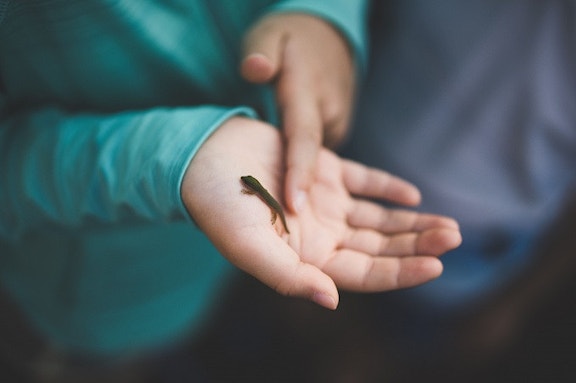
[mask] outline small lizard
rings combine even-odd
[[[257,194],[270,208],[272,212],[272,224],[274,224],[278,214],[285,229],[288,234],[290,233],[287,225],[283,209],[279,203],[261,184],[257,179],[249,175],[240,177],[242,182],[247,188],[243,190],[243,193],[250,194]]]

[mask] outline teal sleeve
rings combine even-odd
[[[359,70],[363,71],[366,65],[367,55],[366,22],[368,0],[283,0],[269,9],[273,12],[302,12],[314,15],[326,20],[334,26],[346,39],[350,45],[354,53]]]
[[[15,239],[28,230],[51,224],[78,226],[91,221],[108,222],[139,219],[165,221],[177,218],[186,219],[187,214],[180,197],[180,184],[188,164],[204,140],[225,120],[235,114],[254,115],[249,108],[224,108],[213,106],[125,112],[111,115],[85,114],[71,115],[57,109],[45,109],[30,113],[22,113],[0,119],[0,171],[2,183],[0,189],[0,237]]]

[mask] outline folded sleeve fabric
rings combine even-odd
[[[82,225],[83,221],[117,222],[127,219],[139,218],[151,221],[164,221],[186,217],[186,211],[181,201],[179,192],[184,170],[201,143],[226,119],[236,114],[253,115],[249,108],[228,108],[205,106],[192,108],[157,109],[108,115],[84,114],[66,114],[53,108],[8,119],[1,124],[0,139],[3,159],[1,163],[4,187],[0,191],[2,197],[1,233],[3,237],[17,238],[24,233],[52,223],[69,227]]]

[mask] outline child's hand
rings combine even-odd
[[[241,71],[244,78],[255,83],[274,83],[282,119],[282,126],[287,144],[287,174],[285,184],[285,201],[293,212],[300,211],[306,203],[309,189],[312,183],[318,154],[323,143],[332,148],[342,141],[346,134],[351,113],[355,81],[355,72],[350,49],[346,42],[336,29],[321,19],[306,14],[274,14],[266,17],[254,26],[245,39],[244,59],[242,63]]]
[[[284,146],[279,130],[261,122],[237,117],[229,120],[206,141],[191,162],[183,181],[181,193],[185,205],[198,225],[228,260],[282,294],[307,298],[333,310],[338,304],[338,288],[362,292],[384,291],[417,285],[437,277],[443,270],[437,257],[460,244],[461,239],[457,223],[446,217],[398,209],[389,209],[363,199],[368,197],[412,206],[419,202],[420,194],[414,186],[385,172],[342,159],[326,149],[320,149],[316,169],[312,175],[308,202],[299,214],[285,214],[290,234],[286,232],[280,219],[271,224],[271,208],[257,196],[242,193],[241,175],[253,175],[278,200],[282,195]]]

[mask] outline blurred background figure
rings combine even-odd
[[[576,175],[576,3],[572,1],[435,1],[409,0],[373,3],[370,67],[358,105],[355,128],[344,154],[364,163],[389,170],[415,183],[423,192],[422,209],[455,217],[461,225],[463,245],[442,258],[445,266],[442,277],[430,283],[408,291],[386,294],[379,306],[383,329],[392,323],[400,347],[409,355],[434,360],[441,350],[479,359],[480,348],[488,353],[505,346],[538,305],[574,276],[576,247],[568,240],[576,222],[570,202],[573,198]]]
[[[372,56],[371,67],[358,108],[356,129],[346,153],[368,164],[389,169],[411,180],[421,187],[424,195],[422,209],[448,214],[459,219],[466,243],[444,259],[447,267],[441,279],[418,290],[437,306],[445,308],[456,307],[500,287],[511,276],[520,272],[530,260],[530,250],[548,226],[562,210],[575,181],[576,139],[575,36],[574,31],[575,3],[565,1],[474,1],[463,3],[457,1],[443,0],[439,2],[412,1],[377,3],[374,12]]]

